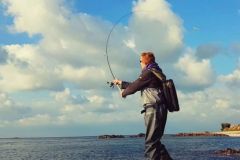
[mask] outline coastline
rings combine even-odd
[[[221,131],[219,132],[215,132],[213,133],[220,134],[224,134],[229,136],[230,137],[240,137],[240,131]]]
[[[204,136],[211,136],[226,137],[240,137],[240,131],[224,131],[212,132],[206,131],[204,132],[195,132],[183,133],[179,133],[175,134],[175,136],[180,137],[189,137],[187,136],[191,137]]]

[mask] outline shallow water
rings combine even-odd
[[[0,160],[143,160],[144,144],[144,138],[126,138],[122,139],[100,140],[95,137],[73,137],[67,138],[63,137],[61,138],[31,138],[9,139],[0,139]],[[231,148],[240,149],[240,138],[218,137],[182,137],[164,136],[163,142],[173,158],[177,160],[240,160],[240,157],[229,157],[219,156],[213,155],[214,151],[223,149],[227,148]]]

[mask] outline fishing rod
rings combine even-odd
[[[114,80],[117,79],[113,72],[113,70],[112,70],[109,58],[109,54],[107,53],[109,53],[108,48],[109,48],[109,44],[112,32],[113,32],[116,27],[122,20],[128,16],[134,14],[132,13],[141,12],[146,13],[150,11],[148,10],[134,10],[136,11],[132,11],[125,14],[118,19],[114,24],[109,33],[107,37],[105,49],[105,53],[108,66],[110,72]],[[112,82],[107,82],[107,84],[109,84],[112,89],[114,87],[114,83]],[[121,90],[119,85],[117,84],[116,86],[118,87],[120,94],[121,92]]]
[[[110,60],[109,62],[108,49],[109,43],[111,36],[112,33],[115,28],[122,20],[123,19],[128,16],[132,14],[133,13],[132,11],[120,17],[114,24],[109,33],[107,37],[105,49],[105,53],[108,66],[110,72],[114,80],[117,79],[113,72],[112,68],[111,67]],[[112,89],[114,87],[114,83],[112,82],[107,82],[107,84],[109,84]],[[119,91],[121,95],[121,90],[119,84],[116,84],[116,85],[119,90]]]

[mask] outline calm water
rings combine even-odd
[[[75,137],[73,138],[34,138],[12,139],[0,139],[0,160],[143,160],[144,144],[144,138],[129,138],[121,139],[103,140],[99,140],[95,137]],[[228,147],[238,149],[240,149],[240,138],[216,137],[178,137],[166,136],[163,138],[163,142],[168,149],[172,157],[176,160],[235,160],[240,159],[240,157],[227,157],[215,156],[213,153],[215,150],[224,149]]]

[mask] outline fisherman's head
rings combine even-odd
[[[140,57],[140,61],[141,67],[142,69],[146,67],[147,65],[155,62],[155,57],[153,53],[151,52],[143,52]]]

